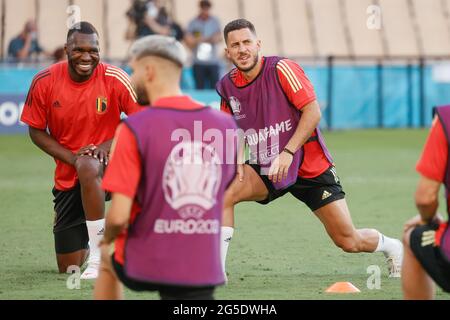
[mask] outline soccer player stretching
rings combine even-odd
[[[82,266],[88,256],[88,266],[82,275],[82,279],[92,279],[97,277],[100,258],[98,243],[103,235],[104,221],[105,194],[100,186],[104,168],[107,164],[112,139],[116,128],[120,121],[121,111],[130,114],[140,109],[126,73],[120,69],[100,62],[98,33],[92,25],[86,22],[79,22],[68,31],[66,49],[68,61],[53,65],[36,75],[29,90],[21,120],[29,125],[29,133],[32,140],[39,148],[54,158],[56,163],[55,178],[55,185],[53,190],[55,217],[53,229],[56,255],[59,272],[64,273],[69,266]]]
[[[450,106],[437,107],[437,115],[434,121],[422,155],[417,165],[417,170],[421,176],[416,191],[415,198],[417,207],[420,214],[407,222],[404,229],[405,257],[403,267],[403,290],[405,299],[433,299],[435,292],[434,281],[445,291],[450,293],[450,230],[448,222],[444,222],[442,218],[437,214],[439,193],[440,188],[443,183],[446,189],[447,211],[450,215],[450,179],[449,146],[450,138]]]
[[[224,30],[224,37],[226,44],[226,54],[236,68],[221,79],[217,85],[217,90],[222,99],[222,110],[233,114],[240,128],[245,131],[245,140],[250,149],[250,160],[247,164],[238,166],[238,175],[226,195],[225,202],[224,221],[222,231],[222,262],[224,270],[227,250],[234,231],[234,205],[243,201],[256,201],[265,205],[289,192],[309,207],[321,221],[329,235],[336,245],[348,253],[367,252],[383,252],[387,260],[390,277],[400,277],[403,250],[402,243],[398,240],[387,237],[373,229],[356,229],[353,224],[343,191],[332,160],[318,127],[321,116],[320,108],[317,102],[313,88],[300,66],[290,60],[279,57],[264,57],[260,55],[261,43],[257,38],[253,24],[245,19],[239,19],[229,23]]]

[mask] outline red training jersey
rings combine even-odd
[[[135,198],[142,173],[142,167],[141,160],[136,139],[131,130],[125,124],[120,124],[117,129],[115,136],[111,153],[110,162],[105,173],[102,183],[102,188],[110,192],[122,194],[134,200],[131,212],[130,221],[131,225],[139,213],[141,209]],[[187,96],[178,96],[159,99],[151,107],[159,107],[180,109],[187,110],[198,109],[204,107]],[[124,249],[128,230],[124,230],[118,237],[115,242],[115,260],[122,265],[124,264]]]
[[[448,145],[446,136],[442,124],[437,116],[434,120],[422,154],[416,166],[416,170],[422,175],[428,178],[442,183],[444,182],[447,164],[448,154]],[[440,240],[446,227],[446,224],[442,224],[436,232],[436,244],[440,245]]]
[[[313,86],[300,66],[296,63],[288,59],[283,59],[278,62],[277,66],[277,70],[279,82],[290,103],[299,110],[316,99],[316,97]],[[313,178],[319,176],[329,168],[331,164],[328,160],[318,141],[313,141],[304,144],[304,155],[303,162],[298,173],[301,178]],[[237,87],[242,87],[250,83],[239,69],[233,69],[230,74],[232,80]],[[221,100],[221,110],[230,114],[232,113],[225,100]],[[313,132],[313,137],[317,134]]]
[[[441,182],[444,182],[448,155],[448,146],[447,141],[443,127],[438,117],[433,120],[432,126],[421,156],[416,166],[416,170],[422,175],[430,179]]]
[[[43,130],[48,130],[49,134],[62,146],[75,153],[81,148],[90,144],[98,145],[113,138],[115,130],[120,122],[120,113],[131,114],[138,111],[142,108],[137,104],[137,97],[131,85],[128,75],[121,69],[104,63],[99,63],[89,80],[79,83],[72,80],[69,74],[68,62],[62,62],[53,65],[39,73],[33,79],[21,117],[22,121],[31,127]],[[74,187],[77,182],[77,175],[74,167],[55,158],[56,165],[55,176],[55,188],[62,191],[68,190]]]

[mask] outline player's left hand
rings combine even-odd
[[[281,152],[278,156],[273,162],[270,168],[268,178],[274,183],[281,182],[282,180],[287,178],[288,170],[293,160],[293,156],[290,154],[286,152]]]
[[[108,164],[109,156],[109,150],[108,150],[104,147],[101,146],[103,145],[99,145],[93,150],[91,156],[100,161],[100,163],[107,165]]]
[[[413,218],[412,218],[405,223],[404,228],[404,232],[405,232],[411,228],[413,228],[419,225],[422,225],[426,223],[422,220],[422,219],[420,215],[417,215]]]

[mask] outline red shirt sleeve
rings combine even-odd
[[[439,119],[436,117],[433,122],[432,126],[421,157],[417,164],[416,169],[419,173],[428,178],[436,181],[443,182],[445,177],[448,155],[448,144],[443,127]]]
[[[278,62],[277,67],[278,77],[283,90],[291,103],[295,106],[300,110],[306,105],[315,100],[316,100],[316,97],[313,86],[309,80],[301,67],[296,63],[288,59],[283,59]]]
[[[39,74],[34,78],[29,90],[23,111],[21,117],[21,121],[27,124],[32,127],[43,130],[47,128],[47,115],[48,105],[47,101],[48,93],[48,84],[49,74],[45,73],[43,74],[45,75]]]
[[[222,98],[221,100],[220,109],[221,111],[226,113],[232,115],[232,113],[226,101]]]
[[[125,71],[119,71],[121,74],[120,80],[116,78],[115,81],[115,93],[116,91],[118,96],[119,102],[119,106],[121,111],[128,115],[130,115],[141,110],[143,107],[137,103],[137,96],[133,88],[130,80],[128,74],[125,73]]]
[[[129,128],[124,124],[120,124],[117,129],[115,137],[113,142],[110,160],[102,182],[102,188],[113,193],[120,193],[131,198],[135,197],[141,176],[141,161],[135,136]]]

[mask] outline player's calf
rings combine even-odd
[[[81,268],[87,259],[89,255],[89,251],[88,249],[84,249],[72,253],[64,254],[56,254],[58,269],[59,273],[67,273],[70,267],[76,266]]]
[[[336,237],[332,239],[336,246],[340,248],[345,252],[348,253],[357,253],[362,251],[360,245],[362,240],[359,236],[357,232],[354,232],[353,234],[346,236],[342,236]]]

